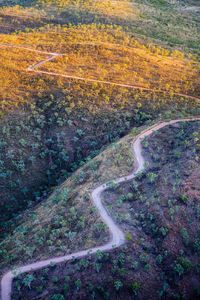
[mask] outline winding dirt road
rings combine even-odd
[[[12,283],[14,278],[18,275],[24,273],[37,270],[48,266],[52,264],[60,264],[58,263],[69,261],[75,258],[80,258],[92,254],[96,253],[98,251],[107,251],[119,247],[125,243],[125,235],[119,227],[113,220],[102,203],[101,198],[101,193],[108,188],[108,182],[96,188],[92,191],[91,198],[92,201],[99,213],[103,222],[108,226],[110,234],[110,241],[104,245],[89,249],[80,251],[64,256],[51,258],[51,259],[39,261],[28,265],[25,265],[7,273],[3,277],[1,281],[1,300],[11,300]],[[117,184],[128,181],[134,178],[139,172],[143,171],[145,166],[145,162],[144,158],[142,154],[142,146],[141,141],[146,137],[166,126],[177,123],[182,122],[190,122],[199,120],[200,122],[200,117],[193,117],[195,118],[180,119],[164,122],[158,123],[139,134],[134,140],[131,146],[132,148],[136,163],[135,164],[135,169],[130,175],[115,179],[113,182]]]
[[[40,67],[44,64],[66,54],[59,53],[49,52],[33,49],[28,47],[12,45],[13,44],[0,44],[0,47],[3,47],[16,48],[33,52],[47,55],[49,56],[45,59],[33,65],[28,67],[26,70],[28,72],[33,72],[37,74],[44,74],[52,76],[60,77],[64,78],[77,80],[87,82],[93,82],[102,84],[109,85],[117,86],[127,88],[138,90],[146,91],[150,91],[156,93],[164,93],[168,94],[170,93],[166,90],[159,90],[152,88],[148,88],[143,86],[137,85],[126,84],[115,82],[101,80],[82,77],[69,75],[67,74],[52,72],[44,71],[37,69]],[[200,97],[189,95],[182,93],[175,93],[174,91],[173,96],[177,96],[199,101]],[[85,43],[88,45],[95,45],[95,43]]]
[[[93,254],[99,251],[107,251],[119,247],[125,243],[125,238],[124,234],[118,226],[109,215],[106,209],[101,202],[101,193],[107,189],[107,184],[103,184],[93,190],[91,197],[92,201],[99,213],[103,222],[108,226],[111,238],[109,242],[104,245],[89,249],[80,251],[64,256],[51,258],[51,259],[44,260],[20,267],[6,273],[1,280],[1,300],[11,300],[12,283],[14,278],[18,275],[24,273],[37,270],[48,266],[52,264],[56,264],[74,259],[83,257],[89,254]],[[42,51],[22,46],[16,46],[8,44],[0,44],[0,47],[5,47],[18,48],[42,54],[48,55],[47,58],[33,65],[28,67],[26,71],[41,74],[56,76],[88,82],[94,82],[124,87],[126,88],[137,89],[162,93],[160,92],[166,93],[166,91],[157,90],[136,85],[131,85],[120,83],[91,79],[63,74],[38,70],[38,68],[47,62],[55,59],[60,56],[64,55],[64,54]],[[147,130],[141,133],[134,141],[132,145],[133,153],[135,157],[136,163],[135,169],[132,174],[114,180],[113,183],[121,183],[132,179],[140,172],[144,169],[145,161],[142,155],[142,150],[141,141],[154,132],[168,125],[185,121],[193,121],[200,120],[200,116],[195,118],[187,119],[180,119],[159,123],[151,127]],[[190,99],[199,101],[200,97],[193,96],[179,93],[174,93],[174,95],[184,97]]]

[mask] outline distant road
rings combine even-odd
[[[30,66],[25,70],[28,72],[33,72],[39,74],[45,74],[47,75],[59,77],[71,79],[87,82],[93,82],[108,85],[118,86],[121,87],[138,90],[149,91],[156,93],[162,93],[171,94],[166,90],[159,90],[138,85],[133,85],[114,82],[109,81],[105,81],[96,79],[92,79],[84,77],[74,76],[66,74],[53,72],[43,71],[38,69],[38,67],[40,67],[45,64],[45,63],[53,60],[61,56],[66,55],[68,54],[63,54],[59,53],[49,52],[38,50],[31,48],[22,46],[18,46],[9,44],[0,44],[0,47],[4,47],[17,48],[46,55],[48,55],[49,56],[45,59],[40,61],[40,62],[34,64],[34,65]],[[200,97],[189,95],[182,93],[178,93],[174,92],[172,96],[177,96],[199,101]],[[95,43],[85,43],[88,45],[95,45]],[[99,45],[99,43],[96,44]],[[118,43],[117,46],[119,46]]]

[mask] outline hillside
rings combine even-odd
[[[112,179],[120,175],[129,173],[132,169],[134,162],[130,146],[130,142],[139,130],[133,130],[133,132],[116,143],[114,143],[93,159],[86,163],[58,188],[55,191],[48,199],[34,209],[30,210],[26,212],[16,228],[1,244],[1,249],[4,249],[1,254],[1,269],[7,268],[9,264],[18,264],[22,263],[24,259],[28,262],[43,258],[47,258],[53,255],[59,255],[82,248],[89,248],[97,243],[100,244],[108,239],[108,233],[106,228],[100,219],[95,209],[90,201],[90,193],[94,186]]]
[[[56,266],[53,265],[40,271],[24,276],[15,281],[15,292],[12,299],[31,299],[36,297],[40,299],[93,299],[134,299],[157,299],[158,295],[163,299],[175,299],[183,297],[187,299],[198,299],[199,295],[199,216],[199,160],[200,122],[184,122],[179,124],[168,126],[154,133],[143,142],[144,154],[148,162],[148,168],[134,180],[122,185],[111,185],[103,195],[105,203],[111,214],[126,234],[126,245],[109,253],[98,253],[94,256],[89,256],[81,260],[76,260],[70,263]]]
[[[197,2],[188,0],[184,1],[156,0],[147,0],[143,1],[139,0],[129,1],[131,0],[121,1],[120,0],[112,1],[107,0],[101,1],[90,1],[92,0],[82,1],[72,0],[60,1],[26,0],[12,1],[2,0],[0,6],[2,8],[0,12],[2,22],[0,27],[2,32],[12,32],[18,30],[28,31],[32,28],[39,28],[43,25],[48,24],[66,24],[70,23],[76,25],[79,23],[89,24],[93,23],[102,24],[116,24],[122,26],[127,31],[141,38],[149,41],[153,40],[159,43],[171,46],[180,47],[187,51],[193,51],[199,54],[199,16],[199,6]]]
[[[2,69],[2,111],[3,116],[1,130],[3,139],[1,144],[2,162],[2,179],[3,185],[1,206],[2,214],[1,221],[5,231],[9,230],[11,217],[15,217],[17,212],[42,201],[49,192],[51,188],[69,176],[82,162],[88,156],[93,157],[101,147],[121,136],[133,126],[137,126],[162,114],[168,115],[177,112],[184,115],[200,113],[198,99],[189,96],[199,96],[199,85],[198,62],[176,50],[170,51],[153,45],[145,46],[127,35],[120,28],[104,27],[95,25],[85,26],[81,25],[75,28],[66,28],[62,34],[32,33],[21,33],[17,35],[1,35],[2,43],[0,54],[4,62]],[[60,56],[53,56],[53,60],[47,61],[56,51],[67,54]],[[83,37],[86,33],[87,37],[83,43]]]
[[[11,269],[41,260],[68,254],[102,245],[109,242],[110,230],[105,224],[91,199],[91,194],[94,188],[108,181],[126,174],[133,170],[135,159],[131,149],[132,141],[142,130],[159,121],[196,117],[200,116],[200,33],[199,28],[200,6],[196,1],[146,0],[115,0],[96,1],[90,0],[1,0],[0,5],[0,119],[0,271],[1,276]],[[161,187],[158,182],[148,187],[148,174],[137,179],[142,192],[129,190],[129,183],[121,186],[116,191],[112,189],[101,193],[110,216],[120,225],[129,241],[127,246],[123,246],[122,253],[132,256],[133,248],[140,253],[141,249],[136,237],[138,229],[134,229],[128,216],[131,206],[125,204],[122,209],[111,202],[127,194],[134,194],[145,199],[151,194],[168,192],[163,201],[173,200],[175,186],[171,187],[172,182],[162,178],[162,172],[168,174],[171,167],[175,173],[180,172],[176,179],[179,183],[186,178],[181,166],[185,160],[189,167],[198,169],[199,121],[172,126],[150,137],[144,145],[144,156],[150,165],[147,170],[154,179],[165,182],[166,186]],[[14,295],[15,299],[88,299],[88,294],[83,292],[84,286],[70,289],[69,295],[55,290],[52,282],[46,282],[50,289],[43,291],[41,287],[33,291],[29,285],[40,286],[38,282],[33,280],[29,283],[30,277],[17,281],[18,293],[15,288]],[[107,273],[105,284],[111,296],[107,296],[101,289],[96,299],[130,296],[127,290],[118,296],[109,283],[111,274]],[[194,174],[188,172],[188,192],[198,199],[198,172]],[[181,284],[170,285],[174,278],[171,268],[165,277],[169,288],[168,298],[181,291]],[[149,245],[159,252],[160,246],[152,240],[150,233],[142,229],[141,240],[147,234]],[[144,207],[144,222],[148,222],[149,211],[142,201],[137,207],[139,213]],[[146,287],[153,285],[152,299],[156,299],[154,293],[161,281],[155,283],[151,277]],[[160,227],[173,227],[174,221],[167,218]],[[196,222],[195,231],[183,224],[190,235],[199,235]],[[164,214],[166,204],[158,203],[160,219]],[[192,202],[194,211],[184,211],[189,216],[194,217],[198,205]],[[116,249],[108,254],[110,260],[115,259],[120,250]],[[55,275],[62,280],[64,272],[60,274],[62,267],[55,268]],[[191,258],[192,250],[188,250],[187,257],[193,266],[198,261]],[[188,283],[193,275],[196,283],[195,266],[188,275]],[[155,274],[166,271],[163,265],[155,268]],[[189,287],[185,286],[186,299],[193,293]],[[183,219],[181,207],[176,221],[181,223]],[[77,277],[76,266],[71,270],[72,278]],[[167,150],[166,136],[170,141],[171,148]],[[151,252],[149,255],[154,265],[156,260]],[[91,279],[98,285],[95,273]],[[145,300],[146,290],[139,297]],[[51,269],[47,277],[47,281],[52,276]],[[181,251],[181,243],[179,238],[177,244]],[[169,240],[169,250],[174,241]],[[137,274],[143,278],[143,270]],[[186,197],[184,192],[183,199],[190,198],[190,194]],[[133,240],[133,245],[129,248],[129,242]],[[109,273],[109,269],[105,264],[105,270]],[[3,300],[11,300],[1,295]],[[149,155],[155,151],[155,157]]]

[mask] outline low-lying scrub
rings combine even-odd
[[[143,143],[144,153],[148,161],[146,171],[139,175],[135,180],[125,184],[116,186],[110,185],[109,189],[104,193],[105,202],[110,212],[126,233],[127,244],[121,248],[107,253],[100,253],[77,260],[56,266],[52,266],[33,273],[26,274],[15,280],[14,287],[13,299],[31,299],[35,297],[43,299],[66,299],[70,298],[77,299],[131,299],[135,298],[142,299],[175,299],[179,298],[198,299],[199,295],[199,230],[199,184],[200,122],[189,122],[181,123],[164,128],[147,138]]]
[[[87,249],[97,244],[101,244],[106,241],[109,237],[107,229],[100,219],[90,200],[90,193],[95,186],[110,180],[114,177],[129,173],[132,169],[134,164],[130,143],[138,131],[134,130],[130,135],[111,145],[94,159],[87,162],[57,189],[54,192],[49,198],[41,203],[34,209],[28,211],[23,215],[21,215],[16,227],[10,235],[8,235],[0,245],[0,265],[2,271],[9,267],[19,265],[26,261],[34,261],[43,258],[48,258],[55,255],[60,255],[72,252],[83,248]]]

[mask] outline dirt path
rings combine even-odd
[[[101,201],[101,193],[107,189],[109,183],[106,183],[94,189],[91,195],[91,199],[93,203],[97,209],[100,215],[103,222],[108,226],[110,234],[110,241],[104,245],[93,248],[87,250],[83,250],[64,256],[51,258],[51,259],[39,261],[28,265],[25,265],[7,273],[3,277],[1,281],[1,300],[11,300],[12,282],[17,275],[31,271],[34,271],[48,266],[51,264],[56,264],[68,261],[74,258],[80,258],[88,255],[89,254],[93,254],[99,251],[107,251],[119,247],[125,243],[125,237],[119,226],[115,223],[103,205]],[[144,170],[145,162],[144,158],[142,154],[142,145],[141,143],[144,138],[150,135],[154,132],[168,125],[180,122],[188,122],[200,120],[200,117],[194,117],[196,118],[179,119],[166,122],[162,122],[155,125],[149,128],[138,135],[131,145],[135,159],[136,163],[134,171],[130,175],[115,179],[112,183],[120,183],[128,181],[132,179],[140,172]]]
[[[0,44],[0,47],[4,47],[17,48],[24,50],[25,50],[42,54],[48,55],[47,59],[45,59],[27,68],[26,71],[31,72],[33,72],[39,74],[45,74],[47,75],[59,77],[71,79],[87,82],[93,82],[103,84],[116,86],[128,88],[132,89],[136,89],[144,91],[149,91],[157,93],[165,93],[169,94],[169,92],[165,90],[159,90],[151,88],[144,87],[139,85],[133,85],[114,82],[95,79],[93,79],[82,77],[69,75],[61,73],[51,72],[38,70],[38,66],[39,67],[46,63],[66,54],[57,53],[49,52],[33,49],[28,47],[20,46],[15,46],[8,44]],[[173,96],[177,96],[199,101],[200,97],[189,95],[182,93],[173,93]],[[91,43],[91,45],[96,45],[93,43]]]

